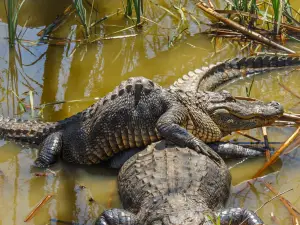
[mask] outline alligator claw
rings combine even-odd
[[[131,225],[135,224],[135,215],[128,211],[121,209],[107,209],[109,210],[105,210],[100,217],[96,220],[95,225],[107,225],[122,224]]]
[[[219,166],[221,166],[222,158],[214,151],[208,146],[207,145],[203,146],[204,145],[199,146],[199,145],[195,148],[196,152],[197,152],[205,155],[210,158]]]
[[[34,167],[41,168],[48,168],[52,165],[46,163],[39,159],[36,159],[33,164]]]

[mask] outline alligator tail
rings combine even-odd
[[[5,118],[2,116],[0,116],[0,137],[5,138],[3,139],[18,141],[33,144],[40,144],[48,134],[53,132],[59,128],[57,124],[58,123],[41,122],[33,120],[31,121],[27,120],[15,119]]]
[[[210,67],[203,67],[190,72],[177,80],[174,84],[169,87],[172,89],[180,89],[184,91],[190,91],[194,92],[205,91],[214,91],[218,88],[226,83],[245,76],[260,74],[264,72],[286,68],[286,67],[299,66],[300,64],[300,58],[291,56],[271,56],[268,55],[264,56],[259,56],[238,58],[230,59],[224,62],[220,62],[209,66]]]

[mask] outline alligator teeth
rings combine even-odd
[[[199,74],[203,72],[204,71],[200,69],[196,69],[195,72],[195,73]],[[189,75],[189,74],[188,73],[188,75]]]
[[[189,71],[191,72],[188,72],[188,76],[191,77],[195,76],[196,75],[193,71]]]
[[[184,83],[184,81],[180,78],[176,81],[180,84]]]
[[[183,77],[183,80],[188,80],[190,78],[186,75],[183,75],[182,79]]]

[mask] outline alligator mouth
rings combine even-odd
[[[214,114],[218,112],[218,110],[226,110],[228,114],[229,114],[239,119],[248,120],[254,119],[261,120],[274,120],[279,118],[283,116],[283,111],[279,110],[275,108],[272,110],[268,110],[271,112],[264,112],[262,111],[258,112],[254,112],[258,110],[252,109],[254,110],[246,109],[244,114],[233,110],[233,107],[221,106],[220,107],[216,107],[211,111],[212,113],[210,114]]]
[[[282,113],[280,114],[264,115],[258,114],[245,115],[241,115],[237,113],[230,111],[228,111],[230,114],[240,119],[250,120],[251,119],[256,120],[273,121],[278,118],[282,117],[283,114]]]

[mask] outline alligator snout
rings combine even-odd
[[[268,104],[271,106],[275,108],[276,110],[277,108],[278,113],[283,113],[284,112],[284,108],[283,107],[280,103],[275,101],[272,101]]]

